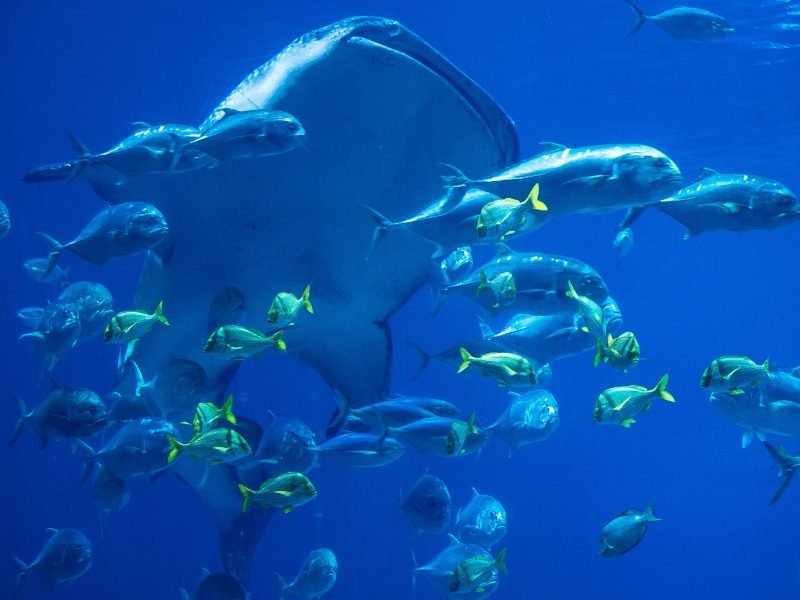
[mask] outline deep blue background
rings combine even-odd
[[[684,243],[679,224],[653,212],[637,224],[635,252],[619,262],[610,245],[618,215],[563,218],[516,244],[516,249],[562,253],[585,260],[600,270],[642,345],[645,361],[627,376],[606,368],[592,369],[590,354],[557,362],[551,390],[561,404],[562,424],[552,439],[508,457],[504,445],[493,440],[479,458],[433,459],[409,451],[401,461],[382,469],[345,471],[327,467],[312,472],[321,495],[313,504],[272,521],[254,562],[253,598],[276,598],[275,572],[292,577],[310,548],[324,543],[340,558],[340,577],[329,598],[410,598],[412,550],[424,562],[446,544],[445,537],[413,539],[397,508],[398,498],[427,468],[447,481],[457,505],[468,501],[472,485],[503,500],[509,513],[508,575],[495,598],[791,598],[800,596],[800,489],[792,489],[773,508],[766,505],[777,484],[769,456],[757,445],[742,451],[739,429],[713,412],[697,383],[704,366],[717,354],[740,353],[788,367],[800,363],[797,254],[800,226],[750,234],[712,233]],[[3,75],[0,193],[12,211],[13,230],[0,244],[0,377],[4,430],[10,437],[17,414],[15,394],[34,405],[46,391],[34,354],[13,314],[23,306],[42,304],[52,292],[26,279],[20,263],[43,252],[33,232],[42,229],[62,240],[80,229],[101,205],[86,184],[26,186],[18,180],[27,169],[73,155],[65,134],[74,131],[92,150],[103,150],[127,134],[132,121],[199,123],[234,85],[299,34],[347,16],[370,13],[396,18],[428,41],[494,96],[516,121],[524,156],[535,154],[538,140],[580,145],[631,141],[655,145],[669,154],[690,179],[700,166],[777,178],[799,193],[800,119],[800,2],[707,1],[704,6],[728,16],[739,31],[727,42],[710,45],[674,41],[650,24],[628,38],[634,19],[622,1],[515,1],[181,2],[144,1],[127,3],[75,1],[5,2],[0,9],[0,71]],[[218,569],[215,528],[199,500],[177,480],[134,481],[131,505],[111,518],[104,536],[88,490],[78,488],[80,465],[66,443],[52,443],[43,453],[29,430],[13,448],[0,452],[3,477],[0,552],[31,560],[44,542],[44,527],[78,527],[96,543],[94,568],[73,586],[57,590],[58,598],[176,598],[179,587],[194,588],[202,567]],[[504,409],[504,393],[487,381],[434,365],[418,381],[410,382],[416,358],[403,339],[437,351],[477,332],[475,306],[455,298],[437,320],[430,320],[430,293],[424,289],[392,318],[396,347],[393,389],[448,398],[488,423]],[[287,357],[246,365],[236,383],[243,411],[297,414],[322,431],[332,405],[330,392],[314,373]],[[630,430],[592,425],[590,415],[595,396],[607,386],[633,382],[651,386],[667,371],[676,405],[659,404]],[[635,552],[613,561],[597,557],[597,534],[606,521],[623,510],[652,499],[661,517]],[[96,341],[77,347],[53,372],[57,381],[106,391],[112,383],[115,351]],[[140,259],[127,259],[99,268],[68,257],[73,280],[96,279],[110,286],[120,309],[132,300]],[[0,597],[14,589],[14,565],[0,559]],[[414,592],[419,600],[439,597],[422,579]],[[25,597],[35,598],[40,591],[32,581]],[[646,2],[647,12],[669,7]]]

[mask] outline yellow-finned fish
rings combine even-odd
[[[728,391],[735,394],[743,393],[742,388],[752,385],[757,385],[760,379],[770,377],[769,360],[765,360],[760,366],[747,356],[721,356],[711,362],[702,375],[700,386],[716,391]]]
[[[503,240],[522,228],[530,212],[535,211],[544,212],[548,210],[547,205],[539,199],[539,184],[536,183],[524,201],[521,202],[513,198],[503,198],[491,201],[482,207],[476,226],[476,233],[479,238],[498,238]]]
[[[448,455],[460,455],[466,453],[464,446],[468,437],[479,433],[476,424],[476,412],[472,412],[466,421],[455,421],[448,431],[445,443],[445,450]]]
[[[104,331],[103,339],[107,342],[121,344],[134,342],[153,329],[157,322],[167,326],[169,322],[163,313],[163,302],[159,302],[153,314],[140,310],[122,311],[113,316]]]
[[[513,273],[509,272],[503,272],[498,274],[491,279],[481,270],[479,274],[480,281],[476,289],[476,295],[480,295],[485,290],[490,291],[495,300],[494,308],[510,304],[516,298],[516,285]]]
[[[666,389],[669,376],[665,374],[659,381],[654,388],[649,390],[643,386],[633,385],[609,388],[600,394],[596,401],[593,412],[593,422],[603,424],[619,424],[627,428],[636,421],[631,417],[641,412],[646,412],[651,406],[653,399],[660,398],[671,403],[676,402],[674,398]]]
[[[170,435],[167,436],[171,449],[168,455],[168,464],[172,463],[181,455],[186,455],[193,459],[208,462],[215,464],[235,461],[250,455],[252,451],[249,444],[242,435],[232,429],[226,428],[219,428],[195,435],[185,444]]]
[[[518,354],[502,352],[490,352],[477,357],[471,355],[465,348],[461,346],[460,351],[462,362],[458,369],[459,374],[472,365],[478,367],[482,375],[498,380],[500,386],[506,386],[529,387],[537,384],[536,366],[527,358]]]
[[[605,341],[607,336],[605,320],[604,319],[603,308],[596,302],[589,297],[578,294],[571,281],[568,281],[568,289],[565,295],[576,302],[578,311],[583,319],[584,323],[582,330],[589,333],[596,338]]]
[[[187,424],[191,424],[195,436],[221,426],[225,427],[229,424],[236,425],[236,418],[232,411],[233,401],[233,395],[229,395],[221,407],[216,406],[214,403],[208,402],[199,403],[196,407],[192,422]]]
[[[242,512],[246,512],[254,501],[266,507],[282,509],[285,514],[296,507],[306,503],[316,497],[317,493],[313,484],[304,474],[297,472],[288,472],[263,482],[258,490],[253,490],[240,483],[238,487],[243,497]]]
[[[494,570],[507,574],[508,569],[504,561],[508,548],[502,548],[494,559],[489,555],[477,554],[458,563],[454,569],[449,586],[450,593],[481,593],[485,591],[485,576]]]
[[[219,354],[226,358],[233,360],[241,360],[258,356],[268,349],[274,348],[280,351],[286,351],[286,345],[283,339],[283,330],[278,331],[271,335],[267,335],[257,330],[237,325],[225,325],[212,332],[207,341],[204,348],[205,352]]]
[[[300,297],[288,292],[281,292],[276,295],[268,311],[267,318],[267,322],[272,325],[279,327],[287,326],[292,323],[300,311],[305,308],[307,312],[313,314],[314,310],[310,300],[310,285],[307,285]]]
[[[596,338],[596,354],[594,360],[594,366],[596,367],[602,362],[606,362],[611,366],[624,372],[639,362],[641,353],[639,344],[633,332],[627,331],[615,338],[609,333],[605,345],[600,338]]]

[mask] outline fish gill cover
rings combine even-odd
[[[48,7],[16,5],[2,9],[7,126],[0,207],[3,343],[2,382],[9,447],[4,455],[8,504],[0,584],[3,597],[153,598],[530,598],[794,597],[800,589],[793,480],[800,426],[800,361],[796,351],[798,279],[792,275],[800,214],[794,158],[800,150],[797,68],[800,4],[707,1],[701,8],[633,3],[463,3],[314,3],[281,8],[243,1],[230,7],[144,2],[131,9],[88,1]]]

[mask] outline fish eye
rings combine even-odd
[[[298,131],[299,127],[297,123],[294,121],[287,121],[286,124],[287,130],[290,132],[294,132]]]

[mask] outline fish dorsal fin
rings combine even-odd
[[[547,141],[542,141],[538,143],[542,150],[543,153],[561,151],[568,149],[568,146],[558,143]]]
[[[454,534],[450,533],[448,533],[448,537],[450,544],[461,544],[461,542]]]
[[[131,127],[135,130],[133,131],[139,131],[145,129],[149,129],[153,126],[151,124],[143,121],[137,121],[131,123]]]
[[[641,514],[639,510],[634,508],[633,508],[626,510],[618,514],[615,518],[619,518],[627,516],[635,516]]]
[[[698,180],[700,180],[717,175],[719,175],[719,172],[713,169],[705,167],[702,167],[699,169]]]
[[[495,257],[500,257],[507,256],[513,254],[513,250],[505,243],[499,242],[494,245],[495,247]]]
[[[474,495],[475,496],[479,496],[480,494],[476,488],[474,487],[472,487],[472,491]]]
[[[229,107],[224,107],[220,109],[223,114],[223,118],[226,117],[233,115],[238,114],[243,111]]]

